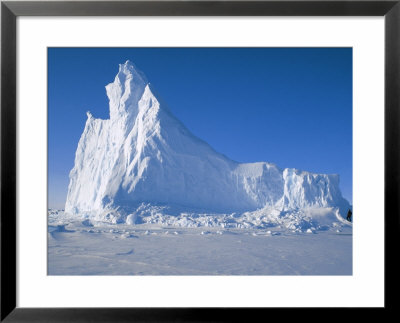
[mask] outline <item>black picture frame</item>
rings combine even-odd
[[[300,319],[297,312],[305,309],[284,308],[158,308],[16,308],[17,291],[16,280],[16,192],[17,186],[16,175],[16,137],[17,133],[16,114],[16,19],[20,16],[384,16],[385,22],[385,194],[385,307],[372,312],[368,311],[369,318],[379,317],[382,321],[382,311],[396,311],[397,298],[394,292],[399,285],[399,277],[395,263],[398,257],[400,222],[399,211],[400,151],[399,146],[400,110],[400,0],[360,1],[335,1],[329,0],[299,1],[260,1],[72,1],[60,2],[54,1],[1,1],[1,8],[1,294],[1,321],[10,322],[132,322],[228,321],[243,321],[242,316],[247,317],[246,321],[262,320],[267,319],[264,311],[269,310],[286,318]],[[331,318],[344,319],[338,309],[325,309]]]

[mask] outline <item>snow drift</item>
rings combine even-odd
[[[113,83],[106,86],[110,110],[110,118],[106,120],[96,119],[88,112],[88,117],[76,151],[75,164],[70,173],[70,180],[65,208],[66,213],[83,216],[105,221],[135,223],[137,219],[137,209],[143,209],[143,205],[167,205],[178,210],[179,215],[184,210],[197,210],[216,213],[251,212],[258,210],[278,210],[282,212],[313,208],[339,208],[342,215],[350,205],[341,195],[338,175],[317,174],[293,169],[280,169],[275,165],[267,162],[247,163],[238,163],[217,152],[205,142],[194,136],[156,97],[145,77],[133,64],[128,61],[119,65],[119,71]]]

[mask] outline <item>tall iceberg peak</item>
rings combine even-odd
[[[110,119],[112,120],[131,117],[130,119],[137,116],[138,102],[142,96],[145,88],[148,83],[146,78],[143,73],[136,68],[135,65],[128,60],[124,64],[120,64],[118,73],[113,82],[107,85],[106,88],[107,95],[109,99],[110,111]]]
[[[192,134],[168,109],[161,108],[162,104],[150,87],[144,75],[131,63],[127,61],[119,66],[119,70],[113,82],[106,86],[110,109],[110,119],[104,120],[94,118],[90,113],[77,148],[74,166],[70,173],[70,180],[65,209],[66,213],[87,215],[96,219],[117,222],[128,221],[142,203],[148,203],[152,205],[166,205],[217,213],[254,211],[259,209],[272,208],[282,211],[315,207],[339,208],[343,212],[350,204],[342,197],[339,187],[339,178],[335,175],[316,174],[292,169],[280,169],[275,165],[267,162],[251,163],[238,163],[217,152],[206,143]]]

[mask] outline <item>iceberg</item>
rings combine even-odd
[[[351,205],[343,198],[339,188],[339,176],[335,174],[319,174],[293,169],[280,169],[274,164],[266,162],[239,163],[216,151],[207,143],[193,135],[171,112],[157,97],[143,73],[132,63],[128,61],[119,65],[119,70],[113,82],[106,86],[110,112],[109,119],[104,120],[96,118],[88,111],[85,126],[77,147],[74,166],[69,175],[70,180],[65,208],[65,212],[72,215],[80,215],[98,220],[119,223],[135,223],[136,219],[131,220],[137,209],[144,205],[167,205],[182,210],[197,210],[216,213],[250,212],[262,209],[273,209],[283,211],[311,208],[337,208],[343,215]]]

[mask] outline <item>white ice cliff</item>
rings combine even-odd
[[[88,117],[76,151],[75,164],[70,173],[70,181],[65,208],[65,212],[71,214],[80,214],[96,219],[117,222],[126,222],[140,205],[168,205],[191,210],[195,209],[217,213],[242,212],[271,208],[283,211],[310,208],[337,208],[344,210],[350,206],[340,193],[338,175],[315,174],[294,169],[280,169],[273,164],[265,162],[249,163],[238,163],[217,152],[206,143],[196,137],[160,103],[143,74],[131,62],[119,65],[119,71],[113,82],[105,87],[109,98],[110,118],[106,120],[96,119],[88,112]]]

